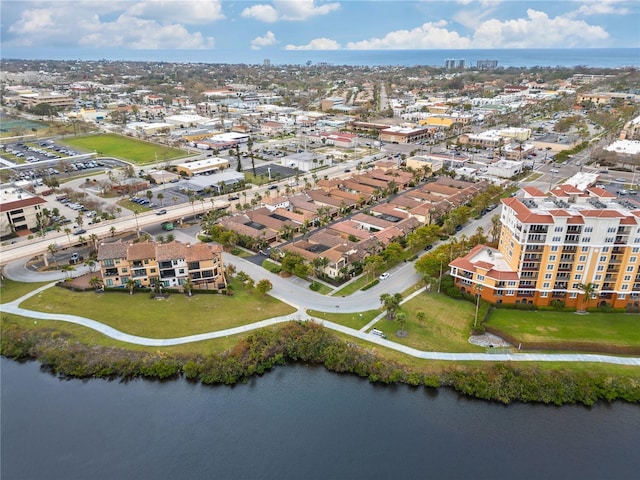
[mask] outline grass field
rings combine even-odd
[[[191,297],[181,294],[174,294],[163,300],[151,300],[148,294],[140,292],[133,294],[110,292],[103,294],[97,294],[93,292],[74,292],[59,288],[51,288],[24,302],[21,306],[29,309],[51,313],[62,313],[73,314],[93,319],[130,334],[153,338],[171,338],[231,328],[269,318],[294,313],[294,308],[271,297],[247,292],[240,288],[235,288],[233,296],[205,294],[197,294]]]
[[[121,159],[126,160],[139,165],[145,165],[163,161],[172,160],[189,156],[184,151],[123,136],[111,134],[103,135],[91,135],[64,139],[64,143],[70,146],[90,152],[96,151],[100,156],[110,156]]]
[[[5,278],[2,281],[0,288],[0,303],[7,303],[13,301],[38,288],[48,283],[49,282],[31,283],[16,282]]]
[[[610,313],[601,313],[595,312],[584,315],[580,315],[570,312],[540,311],[536,312],[494,309],[489,318],[487,325],[500,330],[523,342],[582,342],[611,344],[621,346],[640,346],[640,315],[636,314]]]

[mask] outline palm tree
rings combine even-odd
[[[397,333],[396,334],[400,337],[405,337],[407,336],[407,332],[405,331],[406,313],[402,312],[398,312],[396,315],[396,320],[398,321],[399,325],[399,329]]]
[[[587,313],[586,308],[590,299],[596,295],[597,288],[596,284],[590,282],[585,284],[579,284],[578,288],[583,294],[583,298],[581,304],[581,308],[577,311],[583,313]]]
[[[389,320],[393,320],[396,316],[396,313],[400,306],[400,303],[402,299],[402,294],[398,293],[392,294],[385,293],[380,296],[380,300],[384,307],[386,311],[386,316]]]
[[[190,298],[192,296],[193,284],[193,283],[190,277],[187,277],[184,287],[184,288]]]
[[[67,228],[66,229],[65,227],[64,232],[67,236],[68,237],[68,241],[69,245],[71,243],[70,239],[71,229]]]
[[[51,253],[54,263],[56,263],[55,253],[58,251],[58,248],[56,244],[52,243],[53,244],[49,244],[47,248],[50,253]]]
[[[161,208],[163,205],[164,194],[162,192],[158,192],[156,196],[160,203]]]
[[[111,226],[109,230],[111,234],[111,237],[114,237],[116,231],[116,227],[115,226]]]
[[[136,284],[134,280],[130,278],[129,278],[126,283],[126,288],[128,288],[130,296],[131,295],[133,295],[134,290],[136,286]]]
[[[94,290],[98,290],[102,288],[102,282],[96,275],[89,280],[89,284]]]

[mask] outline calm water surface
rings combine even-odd
[[[302,366],[283,367],[237,387],[205,387],[180,381],[164,382],[136,381],[125,383],[102,381],[61,380],[41,371],[37,362],[22,364],[1,358],[1,479],[53,479],[421,479],[508,478],[529,479],[635,479],[640,471],[640,407],[626,404],[600,405],[590,409],[576,406],[501,405],[465,399],[447,391],[375,386],[363,380]]]

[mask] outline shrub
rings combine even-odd
[[[361,288],[362,291],[368,290],[379,283],[379,279],[374,279],[373,281],[366,285]]]
[[[321,286],[319,283],[314,281],[309,286],[309,287],[312,291],[316,291],[320,290]]]

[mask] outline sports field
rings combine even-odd
[[[70,138],[65,139],[64,143],[70,146],[90,152],[96,151],[101,156],[113,157],[131,162],[140,165],[144,165],[176,159],[188,156],[187,152],[177,149],[149,142],[142,141],[123,136],[112,134],[101,134],[99,135],[94,135]]]

